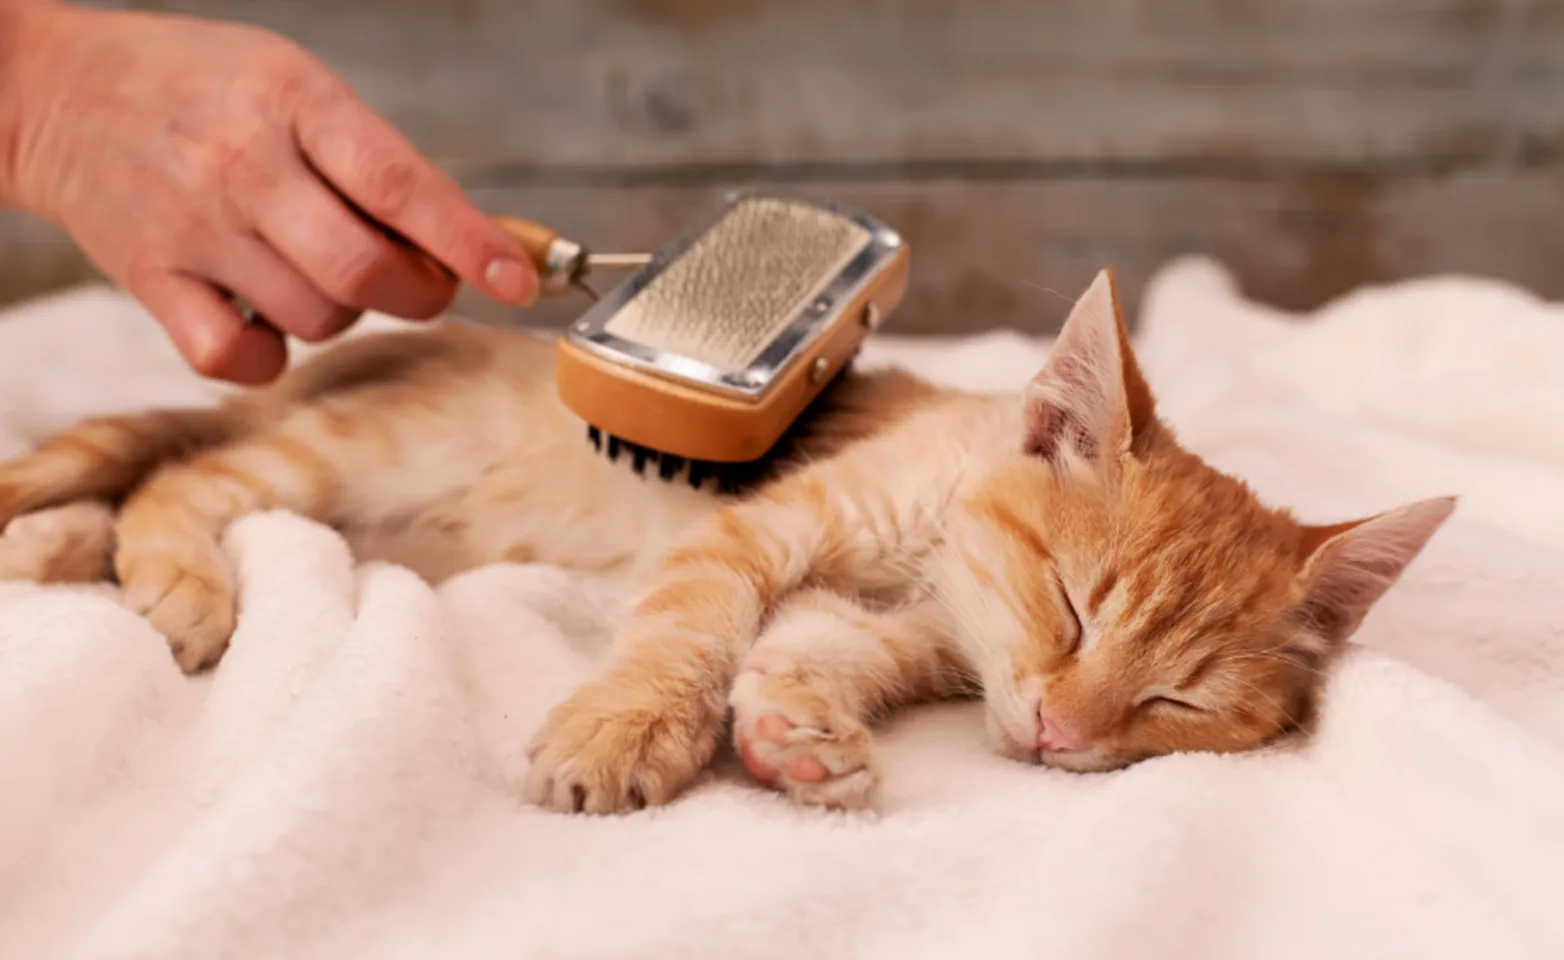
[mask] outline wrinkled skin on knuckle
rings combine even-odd
[[[338,181],[337,186],[356,203],[379,219],[389,220],[398,218],[414,200],[422,173],[415,159],[404,155],[397,143],[376,142],[381,134],[378,127],[365,122],[372,118],[357,101],[356,95],[344,84],[327,73],[320,83],[298,93],[297,104],[291,115],[300,130],[332,134],[333,165]]]
[[[366,307],[378,280],[396,266],[391,261],[390,251],[379,245],[367,243],[345,243],[338,246],[331,258],[323,264],[321,270],[324,293],[338,302],[356,307]]]
[[[319,96],[329,85],[329,71],[306,51],[284,38],[264,30],[248,28],[253,34],[248,51],[235,79],[233,90],[238,106],[279,119],[288,119],[295,115],[302,105]]]
[[[256,130],[224,130],[193,146],[190,151],[193,168],[197,179],[213,197],[226,192],[249,193],[267,188],[275,182],[275,174],[266,168],[264,135]]]
[[[295,317],[288,327],[288,332],[306,342],[313,343],[323,342],[332,338],[352,324],[360,314],[360,310],[344,308],[335,304],[328,304],[311,310],[307,315]]]
[[[357,183],[352,191],[363,203],[384,218],[395,219],[407,209],[418,187],[419,171],[408,161],[388,155],[382,151],[371,149],[361,152],[356,165]]]

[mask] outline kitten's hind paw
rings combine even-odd
[[[0,522],[0,580],[45,583],[88,583],[107,580],[112,572],[110,562],[115,541],[113,512],[106,504],[84,501],[19,515],[6,524]]]
[[[797,675],[772,675],[749,669],[736,680],[729,700],[734,712],[734,746],[751,775],[762,784],[785,792],[798,803],[835,809],[854,810],[868,808],[882,777],[871,732],[859,719],[832,705],[828,699]]]

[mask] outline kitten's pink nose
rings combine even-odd
[[[1073,729],[1062,723],[1055,717],[1050,717],[1040,704],[1038,712],[1038,725],[1036,745],[1039,750],[1049,752],[1065,752],[1082,750],[1090,746],[1090,738],[1077,729]]]

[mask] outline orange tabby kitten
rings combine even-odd
[[[549,344],[525,334],[454,326],[349,341],[300,366],[272,388],[238,396],[219,409],[171,411],[88,421],[0,468],[0,577],[76,582],[116,574],[128,604],[151,619],[188,672],[217,662],[235,625],[234,581],[218,543],[225,526],[249,511],[281,507],[337,526],[362,559],[393,559],[434,580],[490,561],[539,561],[636,577],[641,594],[602,670],[553,711],[531,745],[528,793],[546,808],[607,813],[670,801],[712,756],[731,711],[735,746],[754,777],[804,803],[853,809],[870,803],[879,775],[869,722],[911,700],[981,693],[996,746],[1014,757],[1074,770],[1104,770],[1175,751],[1238,751],[1258,747],[1308,723],[1327,662],[1454,508],[1452,498],[1421,501],[1371,518],[1327,526],[1304,526],[1181,448],[1157,415],[1122,325],[1110,275],[1101,274],[1072,312],[1044,368],[1019,398],[943,391],[899,372],[846,376],[782,450],[775,474],[739,497],[639,477],[588,448],[582,425],[553,396]]]

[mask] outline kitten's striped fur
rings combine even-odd
[[[641,593],[602,670],[552,712],[530,748],[529,796],[551,809],[614,812],[672,800],[711,757],[731,710],[735,745],[754,776],[805,803],[854,808],[870,803],[879,775],[869,723],[911,700],[982,693],[995,745],[1012,756],[1077,770],[1105,770],[1171,751],[1252,749],[1309,723],[1328,660],[1452,510],[1453,499],[1428,500],[1331,528],[1304,526],[1180,448],[1164,424],[1130,352],[1109,275],[1102,274],[1074,309],[1044,369],[1020,398],[943,391],[897,371],[846,377],[790,440],[772,478],[736,498],[642,477],[593,453],[553,392],[549,345],[524,334],[452,326],[347,342],[298,367],[274,387],[238,396],[220,408],[104,418],[67,430],[0,471],[0,577],[54,582],[99,579],[112,566],[128,602],[163,632],[186,671],[216,663],[235,624],[234,581],[217,543],[226,525],[251,510],[283,508],[336,525],[363,559],[393,559],[433,579],[495,561],[544,562],[635,577]]]

